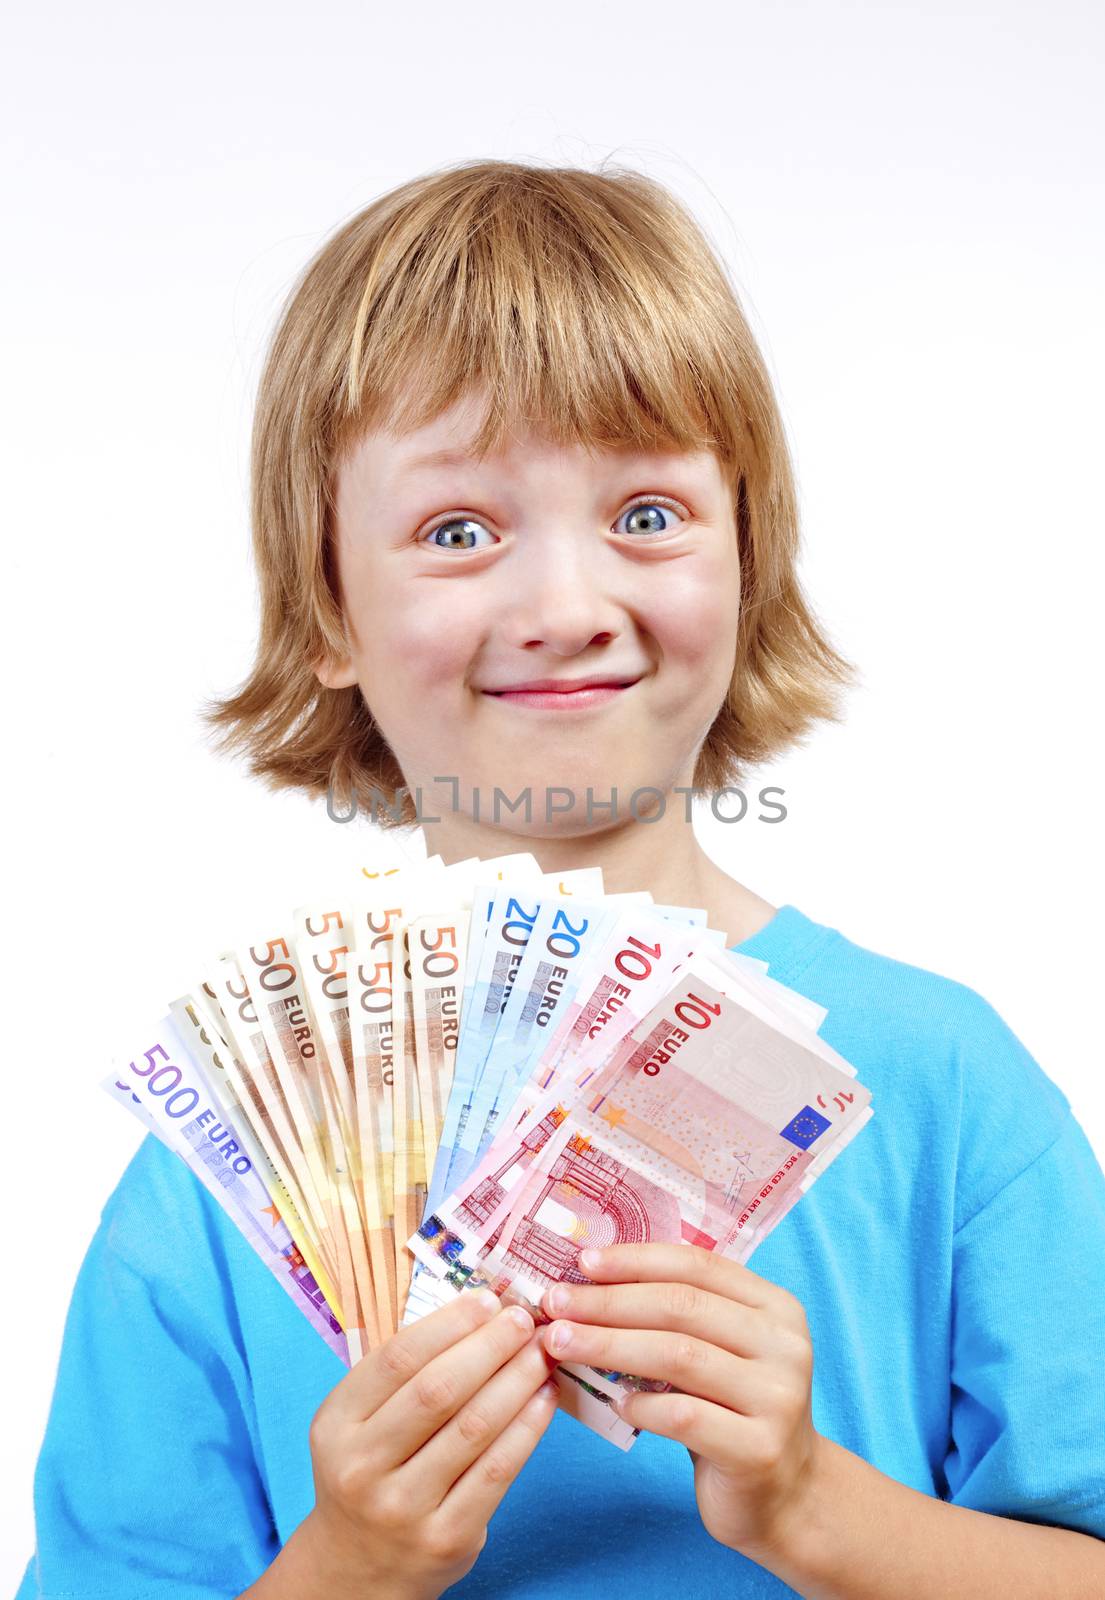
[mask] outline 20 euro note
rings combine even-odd
[[[459,1033],[453,1056],[453,1074],[433,1167],[428,1174],[427,1192],[431,1200],[448,1192],[454,1151],[463,1144],[473,1097],[477,1089],[494,1021],[488,1005],[496,986],[494,971],[509,954],[498,950],[493,913],[499,896],[525,892],[532,897],[545,878],[531,853],[521,852],[467,864],[451,878],[469,917],[464,959],[464,974]]]
[[[513,1103],[522,1071],[517,1044],[508,1043],[516,1012],[511,1010],[536,936],[548,953],[563,952],[563,959],[554,969],[545,994],[571,980],[570,953],[581,950],[591,923],[583,908],[597,909],[591,896],[602,893],[601,879],[590,878],[585,871],[550,875],[532,887],[494,898],[484,950],[494,946],[494,965],[497,980],[490,984],[480,1015],[478,1075],[466,1121],[459,1128],[449,1176],[449,1187],[456,1188],[492,1141],[500,1113]]]

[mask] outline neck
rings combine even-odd
[[[625,818],[604,826],[599,820],[591,831],[539,836],[520,828],[486,825],[459,811],[441,811],[440,819],[423,823],[427,855],[439,854],[447,865],[474,856],[486,859],[517,852],[531,853],[546,874],[594,866],[601,867],[606,894],[647,890],[658,904],[705,908],[709,926],[725,930],[728,945],[739,943],[764,926],[774,914],[776,908],[723,870],[703,849],[685,812],[685,795],[670,796],[663,813],[650,823]]]

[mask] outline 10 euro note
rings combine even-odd
[[[410,1240],[411,1251],[457,1289],[481,1285],[519,1297],[536,1309],[546,1288],[557,1281],[587,1282],[577,1265],[579,1249],[625,1242],[680,1241],[715,1250],[743,1264],[828,1162],[830,1148],[852,1136],[871,1117],[870,1093],[848,1073],[744,1008],[695,971],[692,956],[671,992],[636,1025],[624,1051],[596,1073],[576,1072],[572,1086],[561,1082],[508,1137],[497,1140],[463,1194],[450,1198]],[[566,1373],[611,1400],[644,1380],[566,1364]]]

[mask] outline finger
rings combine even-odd
[[[477,1290],[458,1294],[443,1306],[398,1332],[377,1349],[366,1354],[335,1387],[324,1403],[336,1420],[360,1422],[370,1416],[429,1362],[470,1333],[489,1322],[501,1310],[500,1301],[489,1291]]]
[[[683,1445],[695,1455],[702,1455],[723,1468],[756,1470],[770,1465],[771,1438],[758,1418],[741,1415],[702,1398],[682,1393],[657,1394],[640,1392],[626,1396],[616,1407],[619,1416],[632,1427],[660,1435]]]
[[[558,1361],[594,1367],[601,1371],[665,1381],[682,1391],[740,1411],[757,1409],[755,1401],[759,1363],[739,1357],[690,1335],[652,1330],[610,1328],[558,1321],[541,1330],[547,1348]]]
[[[579,1268],[590,1278],[607,1282],[648,1281],[681,1281],[757,1308],[766,1308],[792,1296],[747,1267],[711,1250],[683,1243],[650,1242],[643,1244],[622,1244],[581,1251],[578,1260]]]
[[[536,1332],[527,1344],[498,1370],[449,1421],[438,1430],[400,1469],[400,1478],[407,1474],[412,1496],[423,1497],[423,1486],[429,1486],[430,1507],[437,1506],[447,1491],[511,1424],[522,1408],[550,1376],[553,1360]]]
[[[523,1407],[495,1441],[487,1447],[459,1479],[442,1502],[440,1514],[459,1527],[484,1526],[490,1519],[508,1489],[529,1459],[555,1414],[559,1390],[554,1379],[548,1379]]]
[[[359,1444],[382,1471],[406,1461],[442,1426],[534,1335],[534,1320],[527,1311],[517,1306],[506,1309],[433,1359],[400,1390],[391,1396],[362,1426]]]
[[[613,1327],[656,1329],[687,1333],[748,1359],[767,1354],[771,1333],[771,1322],[757,1309],[683,1282],[627,1283],[582,1285],[566,1283],[554,1284],[543,1296],[542,1306],[552,1317]]]

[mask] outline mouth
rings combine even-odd
[[[505,704],[562,712],[583,710],[609,703],[628,692],[640,682],[640,678],[625,680],[596,678],[574,685],[568,682],[556,684],[551,680],[541,680],[535,685],[480,691],[487,697]]]

